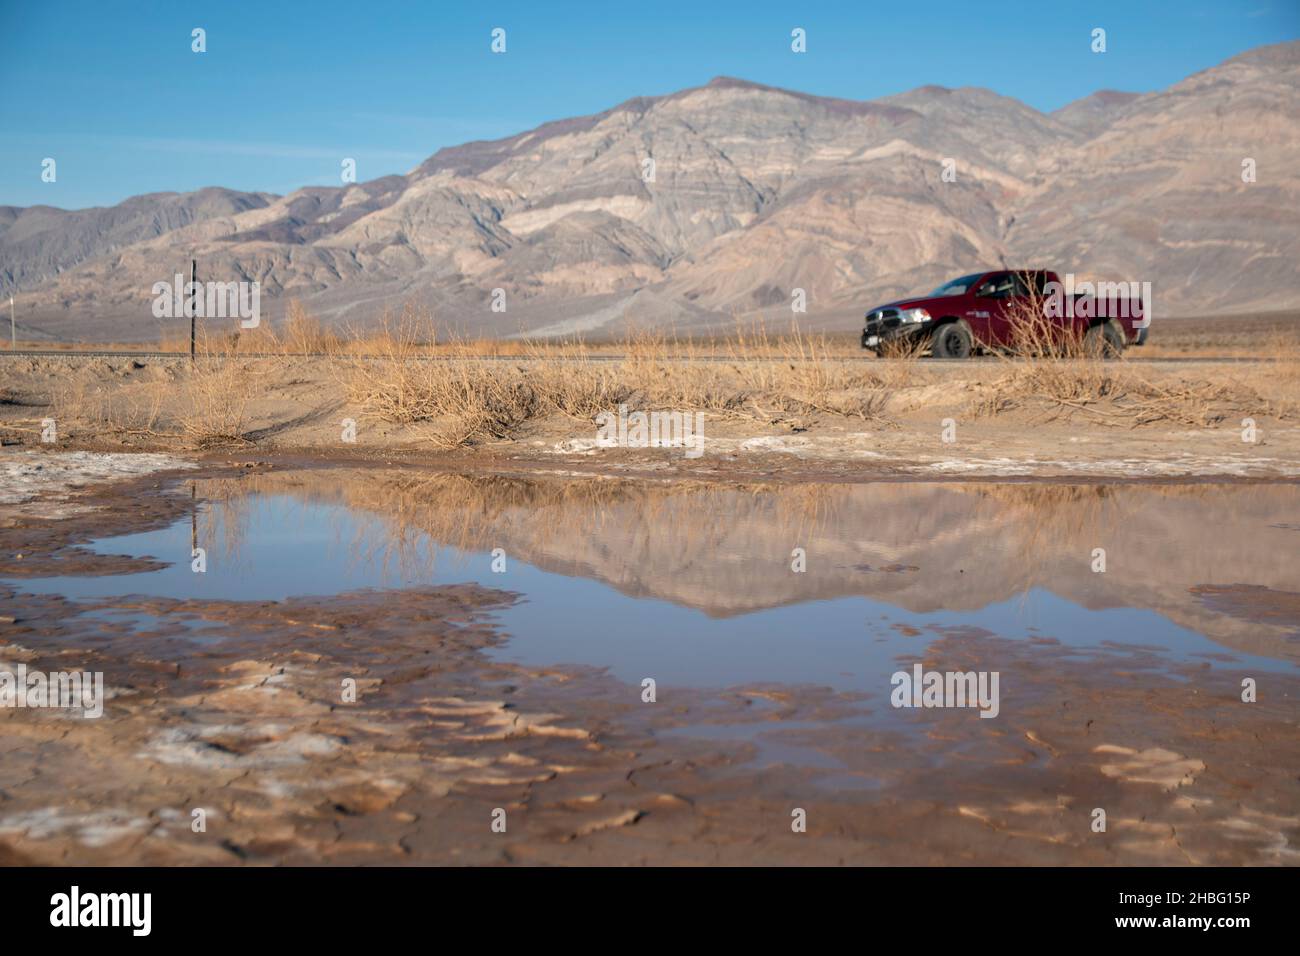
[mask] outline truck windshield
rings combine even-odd
[[[934,290],[932,297],[955,296],[964,294],[984,273],[978,273],[954,279]]]

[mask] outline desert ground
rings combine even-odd
[[[964,363],[863,356],[847,337],[755,336],[684,342],[649,335],[614,343],[437,347],[404,332],[345,343],[309,326],[252,342],[207,343],[194,363],[185,355],[0,355],[0,661],[41,671],[102,671],[109,689],[105,720],[34,709],[0,709],[0,863],[465,863],[1292,864],[1300,860],[1298,584],[1300,357],[1295,316],[1264,318],[1190,321],[1119,360],[993,357]],[[927,664],[1000,669],[1009,688],[997,721],[942,710],[898,718],[875,670],[910,656]],[[618,408],[704,412],[704,449],[598,447],[594,417]],[[430,546],[482,567],[498,549],[523,568],[500,576],[436,564]],[[746,663],[794,642],[827,670]],[[656,658],[641,639],[609,644],[643,615],[664,639]],[[1098,539],[1125,571],[1099,576],[1085,568]],[[821,644],[846,627],[834,607],[858,622],[860,647]],[[646,704],[637,667],[661,674],[659,702]],[[810,574],[789,574],[791,545],[807,546]],[[1045,616],[1022,631],[1016,608],[1039,602]],[[207,549],[209,570],[190,574],[191,545]],[[1243,678],[1261,681],[1259,701],[1240,702]],[[1105,834],[1089,827],[1098,806],[1109,816]]]
[[[793,475],[816,465],[847,475],[1295,476],[1300,454],[1300,317],[1294,314],[1170,321],[1154,329],[1149,343],[1114,361],[1073,356],[1026,359],[996,356],[954,364],[915,356],[875,359],[848,336],[780,335],[752,328],[709,340],[677,340],[664,333],[634,334],[612,343],[444,343],[408,315],[365,338],[341,339],[292,309],[288,323],[251,336],[203,339],[196,362],[183,354],[0,354],[0,439],[9,444],[112,450],[166,451],[261,450],[347,457],[461,457],[535,462],[541,468],[623,467],[696,474],[750,472]],[[631,410],[702,413],[706,452],[699,456],[596,446],[598,414]]]

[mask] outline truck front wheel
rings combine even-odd
[[[970,357],[973,351],[973,337],[970,330],[963,322],[957,321],[942,325],[933,332],[932,341],[932,355],[936,358],[945,358],[962,359]]]

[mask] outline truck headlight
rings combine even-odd
[[[905,323],[921,323],[931,321],[931,315],[923,308],[906,309],[901,315],[901,321]]]

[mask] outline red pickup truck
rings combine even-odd
[[[1138,295],[1128,294],[1138,283],[1075,283],[1071,274],[1063,284],[1055,272],[1036,270],[1002,270],[975,273],[952,280],[926,296],[900,300],[873,309],[866,314],[861,346],[879,354],[902,347],[928,348],[935,358],[964,358],[982,350],[1015,350],[1025,339],[1025,326],[1032,326],[1037,335],[1064,341],[1071,337],[1092,352],[1109,357],[1117,355],[1127,346],[1144,344],[1149,326],[1150,283],[1143,283]]]

